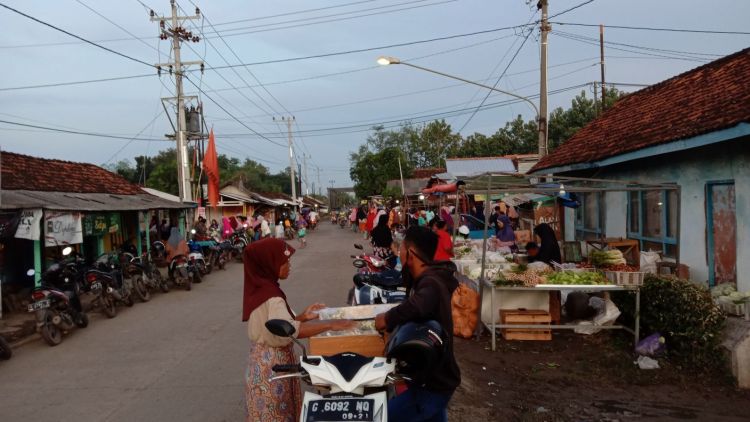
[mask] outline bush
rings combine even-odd
[[[677,363],[687,368],[699,371],[725,370],[727,366],[725,355],[721,349],[722,333],[725,323],[725,317],[721,310],[715,305],[709,291],[703,287],[689,281],[672,278],[647,276],[641,289],[641,338],[658,331],[666,338],[669,356]],[[625,318],[634,320],[635,310],[635,293],[628,292],[613,295],[613,299],[621,310]]]

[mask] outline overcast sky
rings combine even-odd
[[[374,62],[379,55],[389,55],[469,79],[493,83],[511,63],[497,87],[524,95],[539,94],[539,46],[538,27],[522,45],[528,31],[511,29],[430,42],[310,59],[257,64],[263,62],[391,45],[521,25],[538,20],[537,8],[523,0],[348,0],[326,1],[294,0],[195,0],[206,19],[189,24],[194,33],[204,32],[208,39],[182,45],[182,60],[204,60],[207,67],[244,63],[252,65],[192,74],[189,78],[244,126],[203,95],[207,119],[218,137],[218,152],[241,158],[254,158],[276,172],[290,164],[285,145],[287,136],[271,117],[294,114],[296,152],[300,161],[307,153],[310,182],[319,185],[315,167],[319,167],[321,185],[349,186],[348,155],[367,139],[368,128],[379,121],[390,127],[408,119],[420,121],[442,116],[465,136],[476,131],[490,135],[515,115],[533,118],[532,108],[520,103],[485,108],[469,119],[486,94],[480,89],[404,66],[378,67]],[[0,7],[0,120],[126,137],[113,139],[52,132],[0,123],[1,149],[38,156],[102,164],[155,153],[172,145],[162,137],[172,131],[159,99],[173,94],[174,82],[167,74],[157,78],[154,69],[84,43]],[[559,24],[576,23],[668,28],[747,31],[750,0],[596,0],[554,18],[549,41],[550,88],[550,108],[569,105],[573,96],[591,87],[562,90],[599,79],[598,44],[585,38],[598,39],[598,28]],[[169,0],[0,0],[4,4],[128,56],[150,63],[170,61],[170,43],[158,40],[158,24],[149,21],[148,7],[160,15],[169,14]],[[606,48],[607,82],[626,84],[651,84],[750,46],[750,35],[727,35],[605,28]],[[154,76],[85,84],[13,90],[7,88],[150,74]],[[550,0],[551,16],[580,4],[585,0]],[[185,12],[194,13],[195,6],[188,0],[178,2]],[[492,95],[486,104],[509,100],[508,96]],[[190,82],[185,82],[185,94],[199,93]],[[251,133],[250,129],[265,135],[267,140]],[[639,88],[621,85],[628,92]]]

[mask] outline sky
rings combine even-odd
[[[195,65],[185,84],[185,95],[198,95],[204,106],[207,125],[216,132],[218,152],[242,159],[252,158],[275,172],[289,166],[286,125],[278,119],[292,114],[295,158],[300,165],[307,161],[308,189],[351,186],[348,155],[364,142],[375,123],[394,128],[404,121],[422,122],[442,117],[464,136],[477,132],[489,135],[519,114],[532,120],[535,113],[527,103],[504,103],[512,97],[493,93],[484,104],[499,104],[478,109],[488,91],[406,66],[378,66],[375,61],[382,54],[471,80],[480,81],[523,96],[539,95],[539,26],[517,27],[539,21],[536,5],[523,0],[274,0],[179,0],[182,14],[193,14],[198,4],[203,18],[185,24],[201,41],[182,43],[182,61],[204,61],[206,69],[202,76]],[[0,7],[0,121],[120,137],[110,138],[58,132],[0,122],[1,150],[51,158],[107,165],[174,146],[163,135],[173,132],[160,98],[174,96],[174,79],[165,71],[160,78],[149,64],[171,62],[171,43],[159,40],[158,22],[150,22],[149,9],[162,16],[171,14],[169,0],[0,0],[2,4],[112,50],[106,51]],[[608,26],[620,26],[746,32],[749,0],[549,0],[552,29],[549,39],[549,109],[569,106],[571,99],[582,91],[593,96],[592,82],[600,80],[598,27],[574,24],[604,24],[606,80],[628,93],[750,46],[750,35],[622,29]],[[27,88],[32,86],[123,77],[133,78],[63,86]],[[174,121],[174,108],[166,108]]]

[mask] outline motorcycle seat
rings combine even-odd
[[[321,357],[327,362],[336,367],[343,378],[348,382],[350,382],[360,369],[374,360],[374,357],[368,357],[355,353],[349,352],[345,352],[334,355]]]
[[[366,284],[376,286],[388,290],[394,290],[403,285],[403,283],[400,272],[394,270],[392,271],[388,271],[381,273],[359,273],[354,276],[353,281],[359,288]]]

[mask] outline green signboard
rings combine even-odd
[[[107,215],[108,219],[108,224],[109,222],[108,231],[110,233],[116,233],[120,230],[120,226],[121,222],[120,215],[119,213],[111,213]]]
[[[110,220],[108,215],[100,214],[87,214],[83,220],[83,231],[85,236],[102,236],[110,231]],[[119,214],[117,218],[119,224]]]

